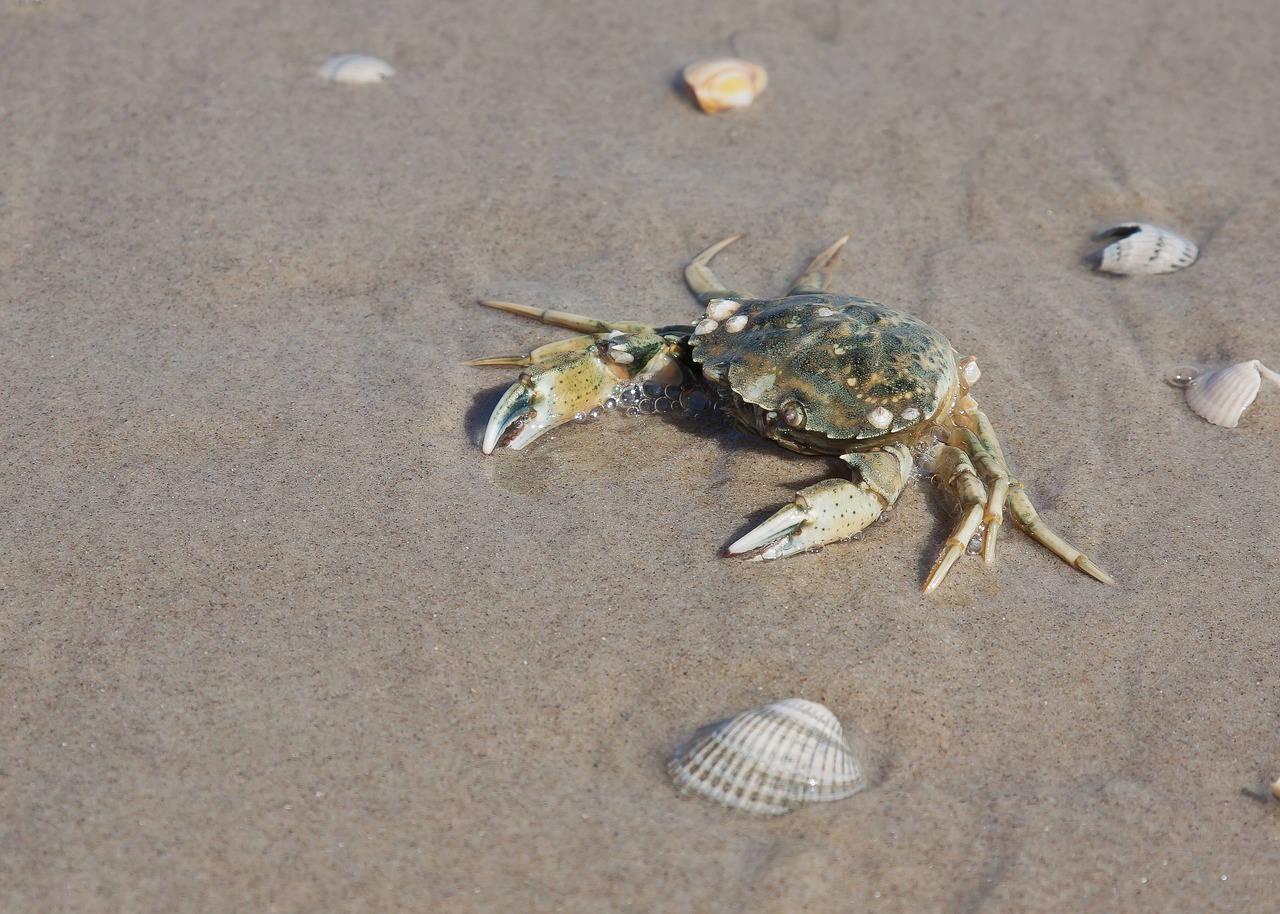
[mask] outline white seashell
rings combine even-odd
[[[1184,366],[1176,370],[1170,382],[1185,389],[1185,396],[1189,407],[1207,421],[1225,428],[1235,428],[1247,407],[1252,404],[1260,389],[1262,376],[1280,386],[1280,374],[1268,368],[1258,360],[1249,360],[1205,373]]]
[[[747,107],[753,103],[767,85],[767,72],[757,64],[735,58],[716,58],[696,62],[684,67],[682,77],[691,90],[699,107],[706,113],[714,113],[725,110]]]
[[[1173,272],[1191,265],[1198,256],[1198,247],[1188,239],[1169,230],[1143,223],[1132,222],[1117,225],[1095,236],[1097,240],[1115,239],[1111,243],[1093,255],[1096,268],[1102,271],[1123,275],[1160,274]]]
[[[865,787],[864,767],[852,752],[837,718],[824,705],[802,699],[788,699],[749,710],[701,729],[668,765],[668,773],[682,792],[695,794],[733,808],[766,815],[779,815],[802,803],[838,800],[849,796]]]
[[[395,71],[387,62],[372,56],[357,54],[344,54],[333,57],[319,68],[319,76],[330,81],[346,84],[370,84],[380,82],[394,75]]]
[[[1270,784],[1270,789],[1273,796],[1278,800],[1280,800],[1280,777],[1278,777]]]

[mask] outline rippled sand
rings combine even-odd
[[[1280,362],[1275,215],[1280,204],[1280,85],[1273,12],[1257,2],[956,4],[437,2],[274,4],[0,2],[0,289],[5,399],[0,485],[0,909],[19,911],[1275,911],[1280,809],[1265,787],[1280,770],[1276,702],[1277,391],[1266,388],[1237,430],[1209,427],[1162,378],[1178,363]],[[562,429],[522,453],[479,454],[484,419],[512,375],[459,363],[552,340],[559,332],[476,307],[479,296],[665,324],[697,314],[678,271],[702,247],[742,229],[751,233],[715,262],[735,286],[776,295],[820,247],[852,231],[836,288],[913,311],[982,363],[978,396],[1041,513],[1121,582],[1109,589],[1075,572],[1009,527],[994,572],[967,557],[933,598],[918,591],[949,524],[940,501],[920,485],[859,541],[765,566],[718,558],[724,546],[831,469],[715,427],[614,415]],[[702,723],[788,695],[823,701],[872,752],[872,788],[846,801],[762,820],[675,796],[663,770],[668,753]],[[1114,279],[1088,269],[1092,232],[1133,218],[1180,230],[1202,246],[1197,264],[1171,276]],[[708,118],[674,87],[685,63],[735,53],[767,66],[770,86],[751,110]],[[315,76],[325,59],[348,50],[381,56],[398,72],[378,86],[336,87]]]

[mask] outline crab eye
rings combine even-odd
[[[800,428],[804,426],[807,416],[806,412],[802,404],[795,401],[791,401],[783,406],[780,414],[784,422],[789,426],[793,428]]]

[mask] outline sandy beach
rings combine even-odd
[[[1208,425],[1165,380],[1177,364],[1280,363],[1276,230],[1280,199],[1280,56],[1274,8],[1258,0],[1111,3],[917,2],[324,2],[0,2],[0,313],[4,393],[0,512],[0,912],[667,912],[1273,912],[1280,909],[1280,703],[1276,702],[1279,389],[1267,384],[1236,430]],[[919,592],[952,519],[927,483],[911,484],[886,521],[851,542],[769,564],[721,558],[724,547],[833,468],[713,423],[615,415],[562,427],[520,452],[480,453],[485,420],[515,372],[463,366],[465,359],[525,350],[570,334],[479,307],[481,297],[665,325],[697,318],[680,270],[698,250],[745,230],[714,266],[735,287],[777,296],[818,250],[850,232],[834,289],[916,313],[982,365],[977,395],[1042,516],[1117,578],[1099,585],[1006,525],[995,568],[965,555],[935,595]],[[864,750],[872,783],[855,797],[764,819],[677,795],[663,770],[672,751],[699,726],[749,707],[793,695],[826,703]],[[1201,245],[1197,263],[1169,276],[1112,278],[1089,268],[1094,232],[1133,219],[1176,229]],[[767,67],[771,84],[751,109],[711,117],[698,111],[675,81],[690,60],[739,55]],[[316,70],[343,51],[383,57],[397,73],[377,86],[336,86]]]

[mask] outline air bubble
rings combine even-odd
[[[1186,388],[1192,385],[1203,373],[1203,369],[1198,366],[1192,365],[1181,365],[1172,370],[1166,381],[1174,387],[1182,388]]]

